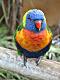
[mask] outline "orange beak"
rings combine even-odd
[[[39,21],[35,21],[36,28],[40,30],[42,21],[40,19]]]

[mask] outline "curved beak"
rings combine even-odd
[[[42,21],[40,20],[36,21],[35,20],[35,24],[36,28],[40,30],[41,29],[41,25]]]

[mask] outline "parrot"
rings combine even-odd
[[[35,61],[37,66],[40,58],[40,57],[45,55],[46,53],[50,48],[52,41],[52,33],[50,29],[47,24],[46,20],[45,15],[42,10],[38,9],[31,9],[29,10],[24,14],[21,24],[17,27],[14,38],[15,38],[15,43],[17,48],[18,54],[18,55],[22,56],[23,55],[24,66],[26,66],[27,59],[30,58],[34,58],[37,60]]]

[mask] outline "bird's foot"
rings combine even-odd
[[[26,57],[22,56],[17,56],[16,60],[20,62],[21,63],[22,61],[22,65],[24,68],[24,65],[27,69],[26,63],[27,61]]]
[[[36,62],[35,60],[37,67],[41,61],[43,57],[43,56],[40,57],[36,59]]]
[[[24,62],[24,66],[26,66],[27,58],[27,57],[23,55]]]

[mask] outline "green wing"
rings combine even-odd
[[[48,25],[47,24],[46,29],[51,33],[51,37],[52,35],[53,37],[52,32]]]
[[[17,31],[19,31],[23,28],[25,27],[26,23],[26,15],[27,15],[29,11],[28,12],[27,11],[23,17],[22,23],[18,26],[15,32],[14,37],[15,43],[16,45],[16,38],[15,40]],[[17,50],[19,55],[22,55],[22,51],[18,49]]]
[[[22,22],[17,28],[14,34],[14,41],[16,46],[16,39],[15,39],[17,31],[20,31],[23,27]],[[17,50],[17,54],[21,56],[22,56],[22,51],[18,49]]]
[[[23,28],[23,24],[21,23],[17,28],[14,35],[14,39],[15,39],[17,31],[19,31]]]

